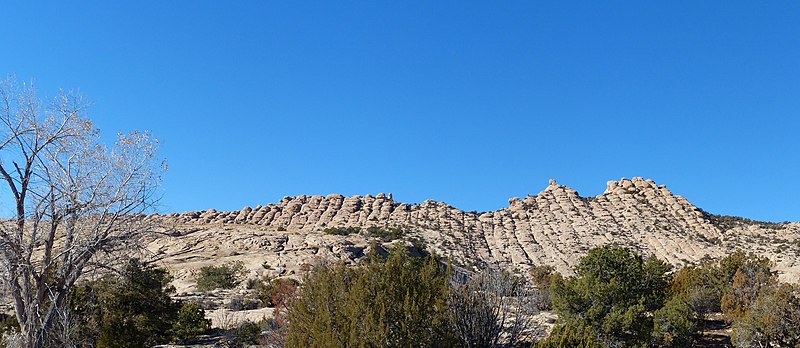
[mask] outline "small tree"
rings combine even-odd
[[[175,321],[172,324],[171,332],[174,339],[179,342],[204,334],[211,326],[210,320],[205,318],[205,311],[202,306],[196,303],[183,303],[177,313]]]
[[[610,346],[621,344],[628,346],[644,345],[649,341],[652,328],[652,312],[662,307],[665,299],[669,279],[667,273],[671,267],[654,257],[650,257],[646,261],[640,256],[623,247],[608,245],[590,250],[587,256],[582,258],[576,268],[576,277],[565,279],[555,274],[551,288],[551,296],[553,307],[559,316],[559,322],[563,326],[591,328],[601,340]]]
[[[3,280],[12,297],[15,314],[20,324],[20,339],[26,347],[42,347],[50,344],[56,324],[66,317],[65,306],[68,293],[75,283],[99,257],[136,247],[135,238],[149,230],[140,214],[151,208],[155,201],[155,191],[164,167],[156,161],[156,142],[148,133],[135,132],[120,136],[111,148],[104,145],[92,123],[84,117],[88,104],[81,96],[61,92],[50,104],[43,104],[31,86],[17,84],[13,77],[0,82],[0,178],[5,184],[15,218],[0,223],[0,266],[5,274]]]

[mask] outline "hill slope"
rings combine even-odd
[[[646,254],[653,254],[675,265],[697,262],[706,255],[716,257],[739,248],[770,257],[775,262],[783,280],[796,282],[800,273],[800,223],[773,224],[708,214],[650,179],[609,181],[605,193],[594,197],[580,197],[576,191],[553,181],[538,195],[510,199],[508,208],[485,213],[465,212],[441,202],[427,201],[420,204],[398,203],[385,194],[347,197],[339,195],[286,197],[277,203],[231,212],[204,211],[152,216],[166,226],[169,233],[149,241],[148,248],[178,273],[179,288],[191,288],[189,274],[203,265],[228,260],[243,260],[254,272],[275,275],[289,275],[319,258],[356,262],[368,250],[372,238],[366,228],[376,227],[402,234],[402,239],[412,240],[467,267],[495,262],[521,271],[538,264],[548,264],[567,274],[589,248],[609,243],[625,245]]]

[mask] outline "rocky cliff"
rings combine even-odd
[[[162,222],[169,233],[150,241],[149,248],[169,266],[176,269],[187,278],[192,271],[202,265],[229,259],[244,260],[254,272],[282,274],[292,273],[319,258],[352,262],[362,257],[376,234],[377,229],[395,231],[386,241],[396,238],[415,242],[466,267],[476,267],[488,263],[497,263],[523,272],[531,266],[541,264],[554,265],[559,272],[568,273],[589,248],[609,243],[625,245],[646,254],[653,254],[675,265],[697,262],[705,256],[717,257],[738,248],[768,256],[775,262],[783,280],[797,281],[799,276],[800,223],[763,223],[740,218],[711,215],[696,207],[682,197],[672,194],[666,187],[641,178],[608,181],[605,193],[592,197],[581,197],[575,190],[552,181],[540,194],[510,199],[508,208],[483,213],[465,212],[441,202],[428,201],[418,204],[396,203],[390,194],[345,197],[341,195],[286,197],[277,203],[229,212],[211,210],[150,217]]]

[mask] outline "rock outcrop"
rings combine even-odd
[[[675,265],[697,262],[705,256],[718,257],[738,248],[768,256],[775,262],[783,280],[797,281],[800,244],[800,223],[773,224],[711,215],[694,206],[683,197],[672,194],[666,187],[641,178],[608,181],[604,194],[593,197],[582,197],[574,190],[550,180],[549,185],[537,195],[510,199],[508,208],[487,212],[465,212],[444,203],[429,200],[419,204],[396,203],[390,194],[345,197],[341,195],[285,197],[276,204],[244,208],[233,212],[204,211],[154,216],[175,231],[150,242],[150,249],[162,257],[166,264],[190,272],[193,267],[227,258],[248,260],[252,269],[257,270],[261,264],[277,273],[292,272],[317,258],[337,259],[347,261],[362,258],[370,238],[368,233],[342,236],[325,233],[325,229],[354,227],[364,229],[375,227],[403,230],[405,240],[414,240],[466,267],[497,263],[523,272],[533,265],[548,264],[567,274],[589,248],[610,243],[625,245],[646,254],[652,254]]]

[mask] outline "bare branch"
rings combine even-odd
[[[14,299],[14,309],[21,325],[23,344],[30,347],[41,347],[49,345],[54,326],[69,318],[64,307],[69,290],[96,258],[120,251],[122,246],[150,230],[141,217],[154,203],[154,189],[159,183],[162,170],[156,159],[156,141],[147,133],[135,132],[121,137],[110,150],[100,141],[99,134],[90,121],[83,117],[88,104],[83,97],[61,92],[46,109],[35,94],[32,86],[20,85],[11,79],[0,82],[0,174],[14,200],[17,216],[14,224],[0,222],[0,264],[9,276],[2,280]]]

